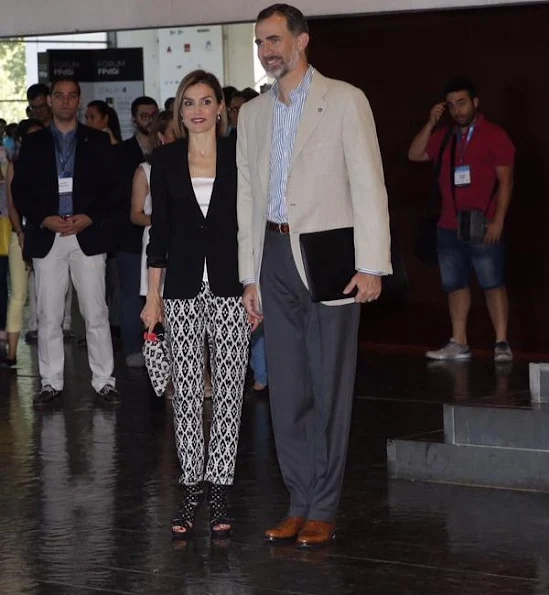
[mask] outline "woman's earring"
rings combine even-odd
[[[217,116],[217,122],[220,122],[221,120],[221,116],[219,113]]]

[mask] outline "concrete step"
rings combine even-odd
[[[544,404],[521,407],[476,406],[453,404],[444,404],[444,435],[446,443],[457,445],[476,445],[509,448],[542,450],[549,451],[549,407]]]
[[[391,478],[460,484],[464,485],[540,491],[549,492],[549,451],[533,449],[455,444],[444,443],[444,432],[436,434],[430,433],[413,439],[403,439],[389,440],[387,444],[388,473]]]

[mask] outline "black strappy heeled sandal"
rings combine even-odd
[[[185,490],[181,505],[176,516],[171,522],[172,536],[173,540],[187,540],[191,538],[193,534],[193,527],[197,509],[200,503],[200,498],[203,492],[200,484],[185,486]]]
[[[211,537],[217,539],[221,539],[230,537],[232,530],[232,523],[228,516],[228,504],[227,500],[228,486],[211,484],[209,494],[209,502],[211,519],[210,522]],[[228,528],[215,528],[221,525],[226,525]]]

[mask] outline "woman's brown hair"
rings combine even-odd
[[[218,104],[222,105],[222,111],[216,125],[216,132],[217,136],[226,136],[228,128],[228,120],[226,107],[221,86],[216,76],[203,70],[195,70],[186,75],[180,83],[177,90],[174,106],[174,133],[177,138],[183,138],[187,137],[187,129],[183,124],[181,115],[184,97],[189,88],[198,84],[203,84],[209,86],[212,90]]]

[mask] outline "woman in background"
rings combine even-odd
[[[112,144],[114,145],[122,142],[120,125],[118,116],[115,110],[105,102],[101,100],[95,100],[88,103],[85,115],[87,125],[95,129],[106,132],[109,136]]]
[[[148,289],[147,257],[146,252],[149,241],[149,232],[151,221],[152,204],[150,190],[150,178],[151,168],[149,155],[149,160],[140,164],[134,175],[132,191],[131,212],[131,221],[136,225],[144,227],[142,245],[140,295],[146,296]],[[152,148],[153,149],[174,141],[173,113],[169,111],[162,111],[156,115],[151,128]]]
[[[11,289],[7,310],[7,322],[6,326],[8,346],[7,356],[4,360],[3,365],[9,367],[15,366],[17,362],[17,348],[23,324],[24,310],[28,292],[29,274],[29,268],[23,259],[24,231],[21,218],[14,205],[11,193],[11,183],[13,179],[15,162],[21,141],[24,136],[42,129],[43,125],[39,120],[33,119],[21,120],[18,126],[16,136],[16,147],[13,160],[9,162],[6,177],[6,186],[9,216],[11,221],[12,229],[8,252],[9,270]]]

